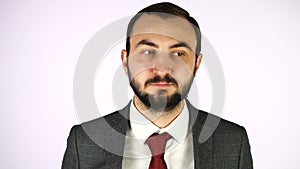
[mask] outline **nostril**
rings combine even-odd
[[[171,68],[168,66],[162,66],[164,67],[160,66],[159,67],[157,66],[153,67],[152,66],[151,72],[152,70],[152,73],[160,75],[171,74],[173,72]]]

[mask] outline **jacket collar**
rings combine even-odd
[[[212,148],[212,139],[211,135],[216,126],[206,122],[211,119],[218,120],[218,117],[214,116],[203,111],[199,110],[192,106],[192,105],[187,99],[186,101],[190,116],[189,127],[189,131],[192,130],[193,134],[193,142],[195,167],[196,169],[203,168],[212,168],[212,162],[213,157]],[[124,151],[125,138],[127,129],[130,129],[129,114],[131,101],[124,109],[119,111],[112,117],[106,115],[105,119],[110,126],[114,128],[114,133],[118,132],[120,134],[117,136],[112,136],[116,138],[108,139],[105,146],[118,148],[118,158],[110,158],[109,163],[108,162],[110,168],[121,168],[122,164],[122,154]],[[111,141],[115,139],[119,140],[113,143],[113,141]],[[203,137],[207,137],[209,139],[203,139]],[[111,133],[108,137],[112,137]]]

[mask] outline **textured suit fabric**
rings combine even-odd
[[[125,141],[126,130],[130,129],[130,124],[128,118],[130,104],[123,109],[98,119],[78,125],[73,126],[70,132],[67,142],[67,147],[62,164],[62,169],[121,169],[122,165],[123,153]],[[243,127],[210,114],[196,109],[187,101],[190,115],[190,130],[193,134],[194,161],[196,169],[252,169],[253,166],[248,137],[246,131]],[[204,127],[208,128],[212,127],[212,132],[207,140],[204,142],[199,141],[199,137]],[[212,118],[219,122],[215,129],[207,120],[208,118]]]

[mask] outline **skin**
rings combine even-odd
[[[121,53],[122,64],[124,69],[130,80],[135,82],[140,91],[152,95],[155,99],[161,97],[159,96],[167,97],[177,92],[181,93],[185,91],[188,92],[191,83],[201,63],[202,56],[200,53],[196,59],[194,50],[196,49],[196,37],[192,25],[180,18],[162,18],[156,15],[145,14],[138,19],[133,28],[132,34],[130,38],[130,55],[127,57],[127,51],[123,49]],[[149,108],[142,102],[135,93],[133,100],[134,105],[139,111],[143,115],[159,128],[163,128],[169,125],[181,112],[184,106],[184,100],[182,100],[174,107],[170,110],[166,111],[156,111]],[[174,79],[177,83],[169,82],[156,82],[145,85],[146,80],[152,79],[157,76],[160,77],[168,76]]]

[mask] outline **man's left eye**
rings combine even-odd
[[[178,52],[172,52],[172,55],[179,57],[185,56],[185,52],[180,51]]]

